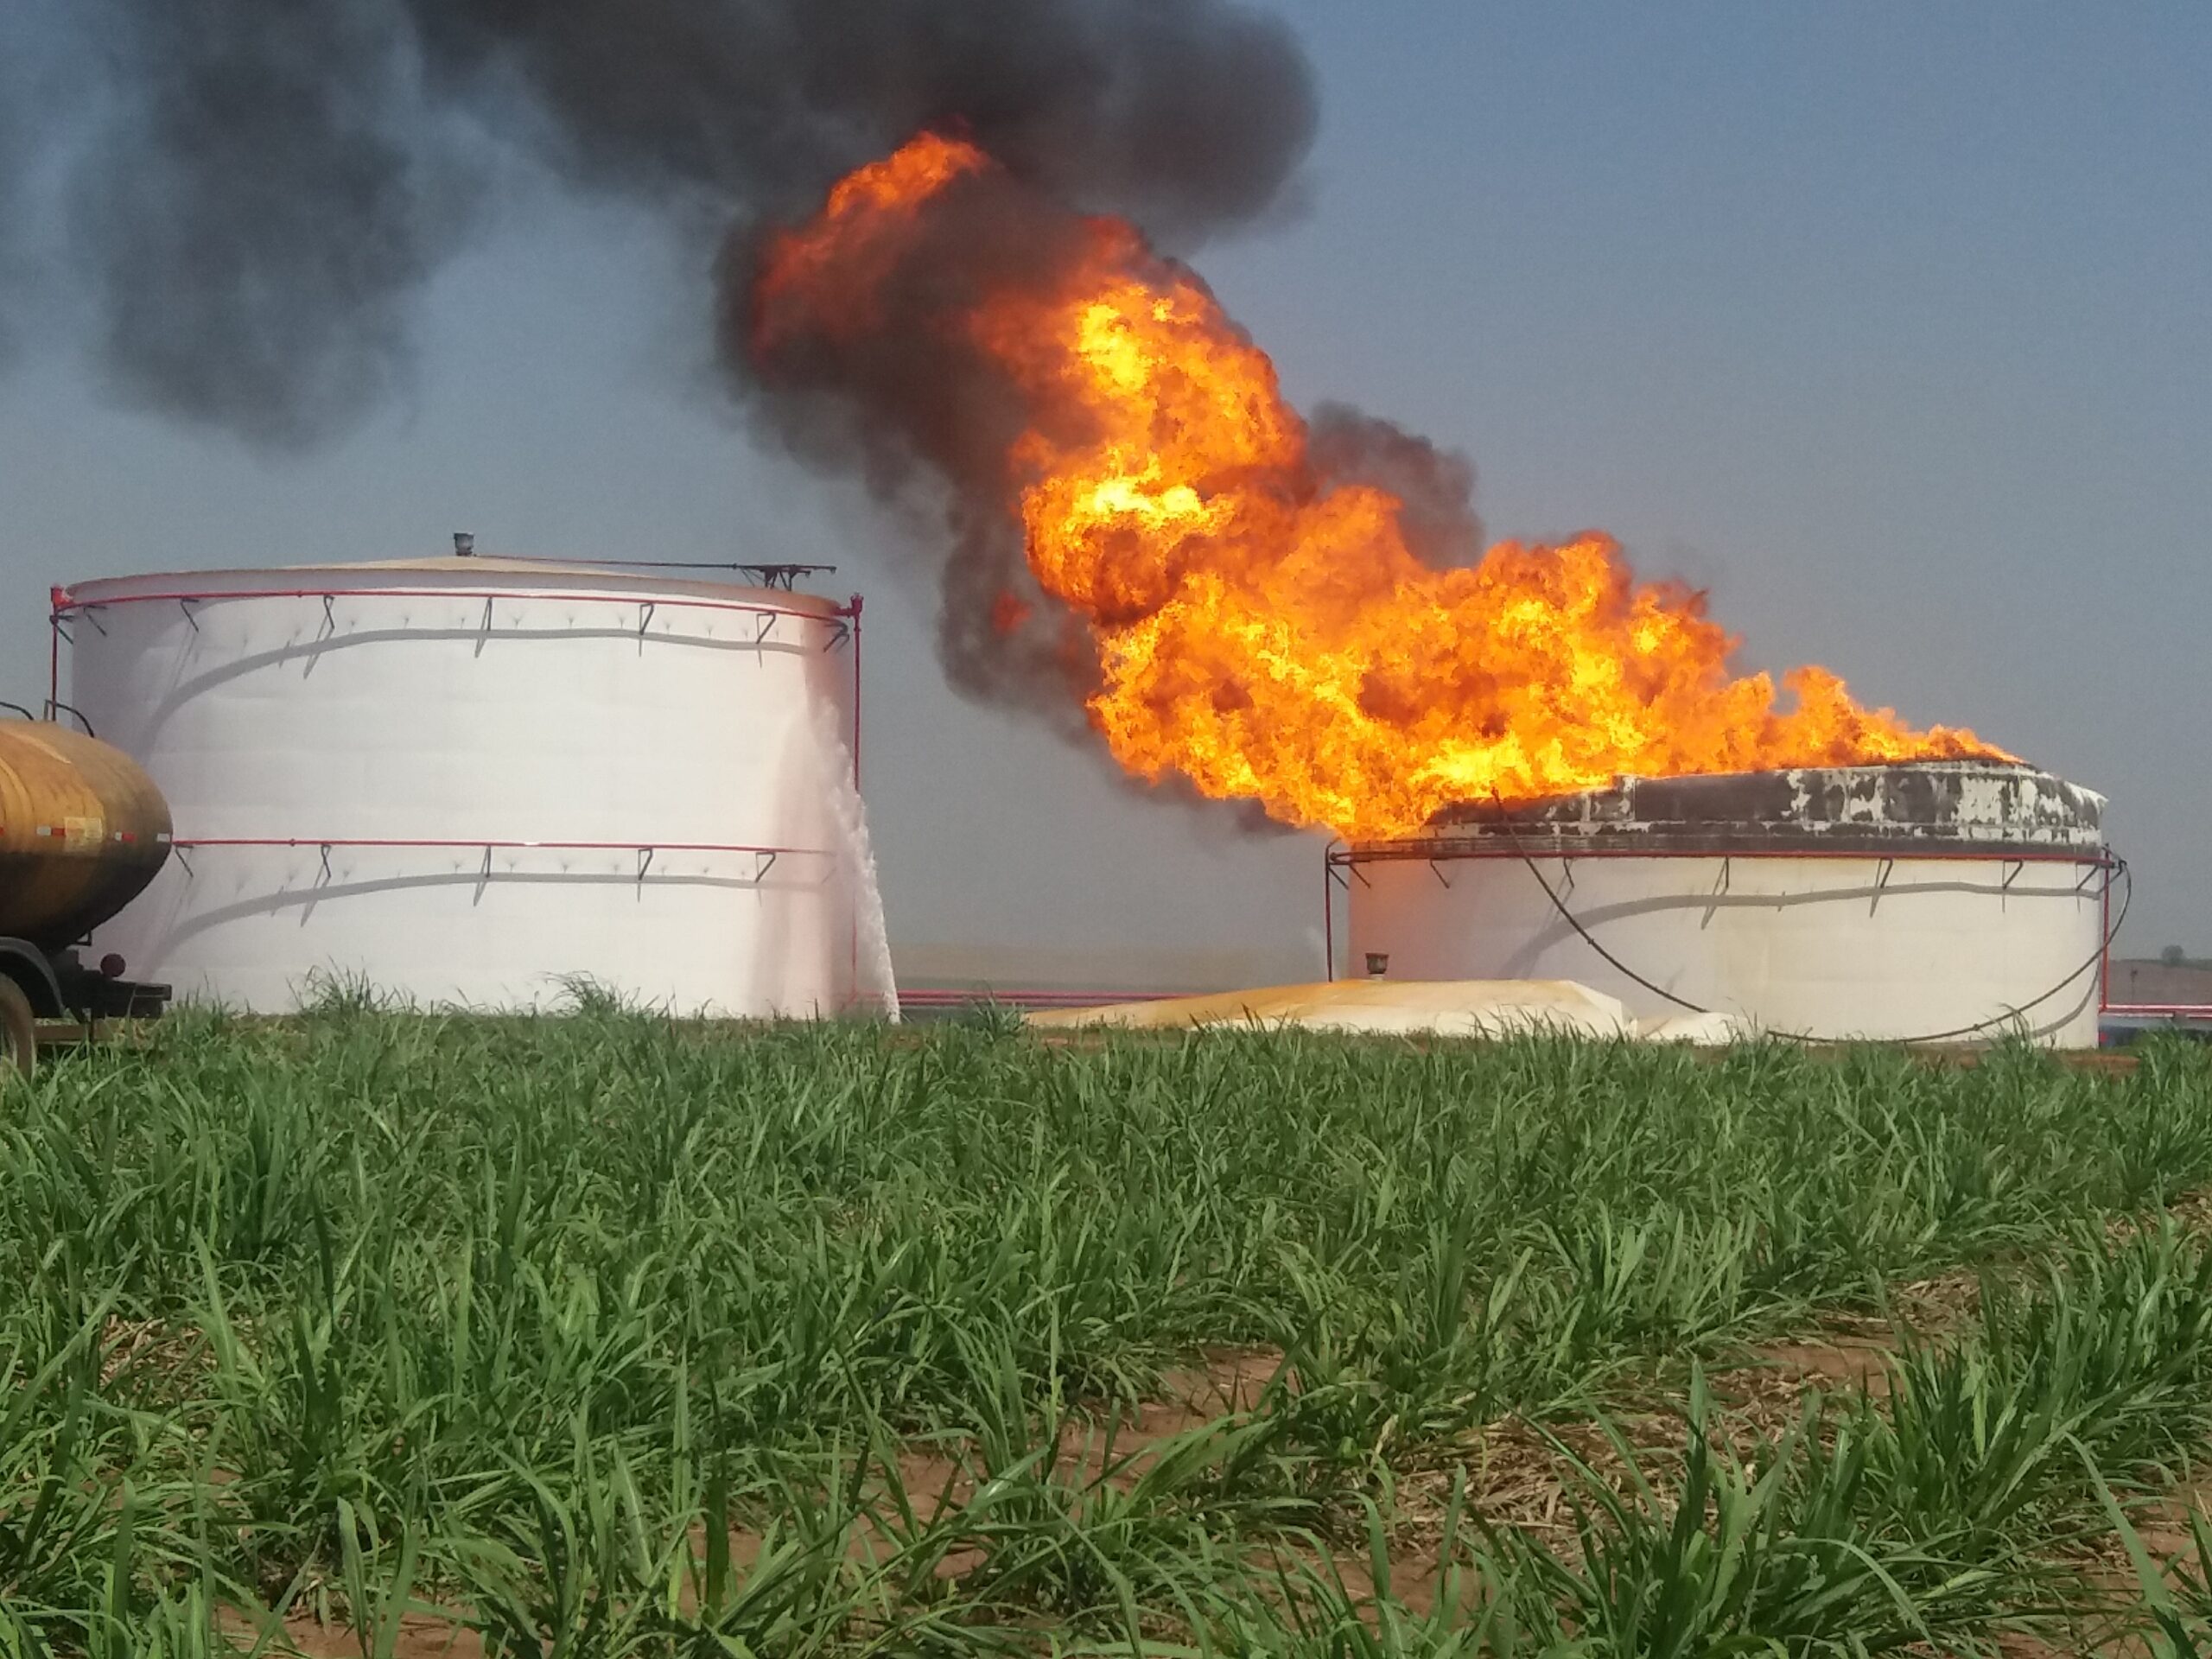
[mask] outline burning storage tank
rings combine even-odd
[[[497,1008],[545,1005],[586,981],[679,1014],[807,1015],[893,1004],[889,968],[857,791],[858,599],[845,606],[789,588],[790,568],[753,584],[471,556],[385,563],[151,575],[89,582],[54,594],[57,637],[70,642],[74,704],[99,735],[137,759],[167,799],[175,819],[175,855],[149,891],[94,938],[188,997],[260,1013],[287,1011],[321,982],[355,983],[423,1001]]]
[[[1418,836],[1332,852],[1331,888],[1348,893],[1352,957],[1408,979],[1560,979],[1618,996],[1639,1018],[1710,1011],[1737,1016],[1764,1030],[1819,1039],[1974,1040],[2018,1029],[2053,1047],[2094,1046],[2115,863],[2106,850],[2101,797],[2029,766],[1980,761],[1938,761],[1618,781],[1613,787],[1524,805],[1470,804],[1441,813]]]

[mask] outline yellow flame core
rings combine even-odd
[[[1701,595],[1666,583],[1638,586],[1615,543],[1595,532],[1554,547],[1499,542],[1470,569],[1434,569],[1409,550],[1398,499],[1372,485],[1326,483],[1316,474],[1303,422],[1282,397],[1272,361],[1229,320],[1196,276],[1154,255],[1122,220],[1082,220],[1084,256],[1047,281],[985,293],[961,319],[969,341],[1038,411],[1049,411],[1012,446],[1009,511],[1020,518],[1031,571],[1044,590],[1087,620],[1103,680],[1089,714],[1121,765],[1153,781],[1179,773],[1210,797],[1257,799],[1277,819],[1364,840],[1411,832],[1441,808],[1473,798],[1522,798],[1601,785],[1620,774],[1659,775],[1932,758],[2008,758],[1961,728],[1912,729],[1889,710],[1862,709],[1833,673],[1811,666],[1784,676],[1788,709],[1768,675],[1731,676],[1732,639],[1705,614]],[[776,303],[777,328],[851,333],[875,321],[873,295],[934,197],[995,164],[961,141],[927,135],[840,183],[817,220],[772,243],[758,287]]]

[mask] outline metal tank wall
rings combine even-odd
[[[291,1010],[323,980],[356,982],[427,1003],[512,1008],[557,1002],[570,976],[682,1014],[810,1015],[888,1003],[893,992],[864,927],[880,927],[872,870],[855,844],[859,804],[851,753],[857,615],[817,597],[703,582],[461,557],[391,565],[136,577],[82,583],[55,600],[71,644],[73,702],[100,735],[137,759],[170,802],[176,852],[160,879],[95,940],[190,997],[258,1013]]]
[[[1357,972],[1368,952],[1386,953],[1392,979],[1570,979],[1619,999],[1640,1019],[1684,1011],[1637,978],[1698,1007],[1742,1017],[1763,1029],[1826,1039],[1972,1040],[2017,1029],[2052,1047],[2096,1046],[2111,868],[2094,820],[2099,798],[2062,784],[2069,810],[2088,810],[2088,823],[2030,823],[2034,810],[2007,807],[1990,822],[1961,822],[1981,782],[1962,772],[1968,801],[1953,812],[1763,823],[1558,813],[1507,832],[1493,827],[1438,825],[1429,836],[1337,854],[1336,880],[1350,906],[1350,964]]]

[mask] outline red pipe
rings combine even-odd
[[[225,600],[365,598],[451,598],[469,600],[586,602],[690,608],[773,616],[791,616],[819,622],[832,622],[840,613],[751,603],[738,603],[677,595],[498,589],[396,587],[368,588],[314,588],[173,591],[124,594],[106,598],[79,600],[67,589],[56,589],[56,618],[69,612],[144,602],[210,602]]]
[[[61,632],[60,623],[68,596],[67,588],[54,585],[50,588],[49,647],[49,694],[48,713],[50,718],[59,713],[59,652]]]
[[[699,852],[833,856],[828,850],[791,847],[638,841],[565,841],[471,838],[215,837],[176,837],[171,845],[189,849],[227,847],[270,848],[344,848],[442,849],[517,849]]]
[[[2101,890],[2101,937],[2104,941],[2099,969],[2099,1004],[2101,1012],[2108,1012],[2112,1007],[2110,999],[2111,952],[2113,931],[2111,917],[2111,893],[2113,879],[2111,868],[2107,863],[2107,874]]]
[[[861,627],[862,596],[856,593],[850,596],[848,609],[851,622],[854,658],[854,690],[851,770],[856,815],[865,812],[861,800]],[[855,856],[854,874],[853,910],[850,929],[848,1007],[858,1005],[858,934],[861,871]]]
[[[861,616],[864,600],[860,594],[851,595],[847,613],[851,620],[854,651],[854,701],[852,758],[853,782],[856,795],[860,789],[862,728],[861,715]]]

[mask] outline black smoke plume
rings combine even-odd
[[[1325,487],[1356,482],[1376,486],[1397,497],[1402,505],[1400,520],[1409,551],[1433,569],[1460,568],[1476,563],[1484,549],[1484,528],[1472,505],[1476,474],[1471,460],[1393,423],[1340,404],[1321,404],[1310,420],[1310,457]]]
[[[67,218],[110,385],[132,403],[277,450],[303,449],[346,434],[408,377],[415,302],[468,231],[481,156],[505,143],[575,187],[663,208],[671,229],[721,236],[722,359],[763,429],[822,471],[851,473],[933,527],[913,543],[940,592],[939,657],[964,695],[1028,709],[1076,738],[1098,668],[1087,632],[1034,587],[999,478],[1017,410],[995,386],[930,353],[891,349],[868,367],[874,409],[852,399],[849,375],[830,395],[757,380],[742,335],[754,245],[766,229],[812,212],[833,181],[928,129],[961,131],[997,159],[1011,188],[982,203],[940,268],[976,279],[1055,257],[1039,225],[1069,226],[1069,207],[1132,218],[1163,245],[1182,249],[1277,209],[1312,141],[1317,113],[1309,67],[1282,23],[1237,0],[87,0],[83,11],[104,72],[99,127],[72,171]],[[1344,469],[1426,465],[1418,441],[1348,423],[1331,442]]]
[[[1309,72],[1281,24],[1227,0],[408,0],[436,77],[464,87],[512,76],[549,118],[551,148],[576,176],[622,188],[707,189],[739,208],[783,213],[810,206],[829,181],[928,127],[957,123],[1017,175],[1086,206],[1137,216],[1161,234],[1198,233],[1252,218],[1268,207],[1311,140],[1315,111]]]
[[[1276,202],[1312,138],[1316,109],[1308,66],[1281,22],[1228,0],[96,0],[86,8],[108,73],[112,114],[76,174],[72,219],[101,317],[100,349],[118,389],[159,410],[222,427],[264,446],[302,447],[343,432],[405,374],[410,304],[465,229],[467,175],[455,133],[471,128],[515,142],[575,183],[745,224],[800,209],[843,172],[931,125],[958,124],[1026,180],[1089,207],[1128,213],[1179,243],[1255,219]]]
[[[411,92],[407,40],[391,18],[346,4],[238,3],[237,0],[111,0],[112,61],[124,91],[114,115],[81,164],[72,207],[73,232],[88,264],[100,316],[99,347],[117,389],[160,413],[224,427],[259,445],[301,448],[343,431],[391,390],[406,366],[408,308],[441,255],[440,162],[422,145],[423,113]]]
[[[7,64],[0,61],[0,367],[7,365],[14,347],[20,266],[24,252],[20,230],[22,170],[27,156],[26,135],[22,129],[21,95]],[[17,44],[8,24],[0,21],[0,54]]]

